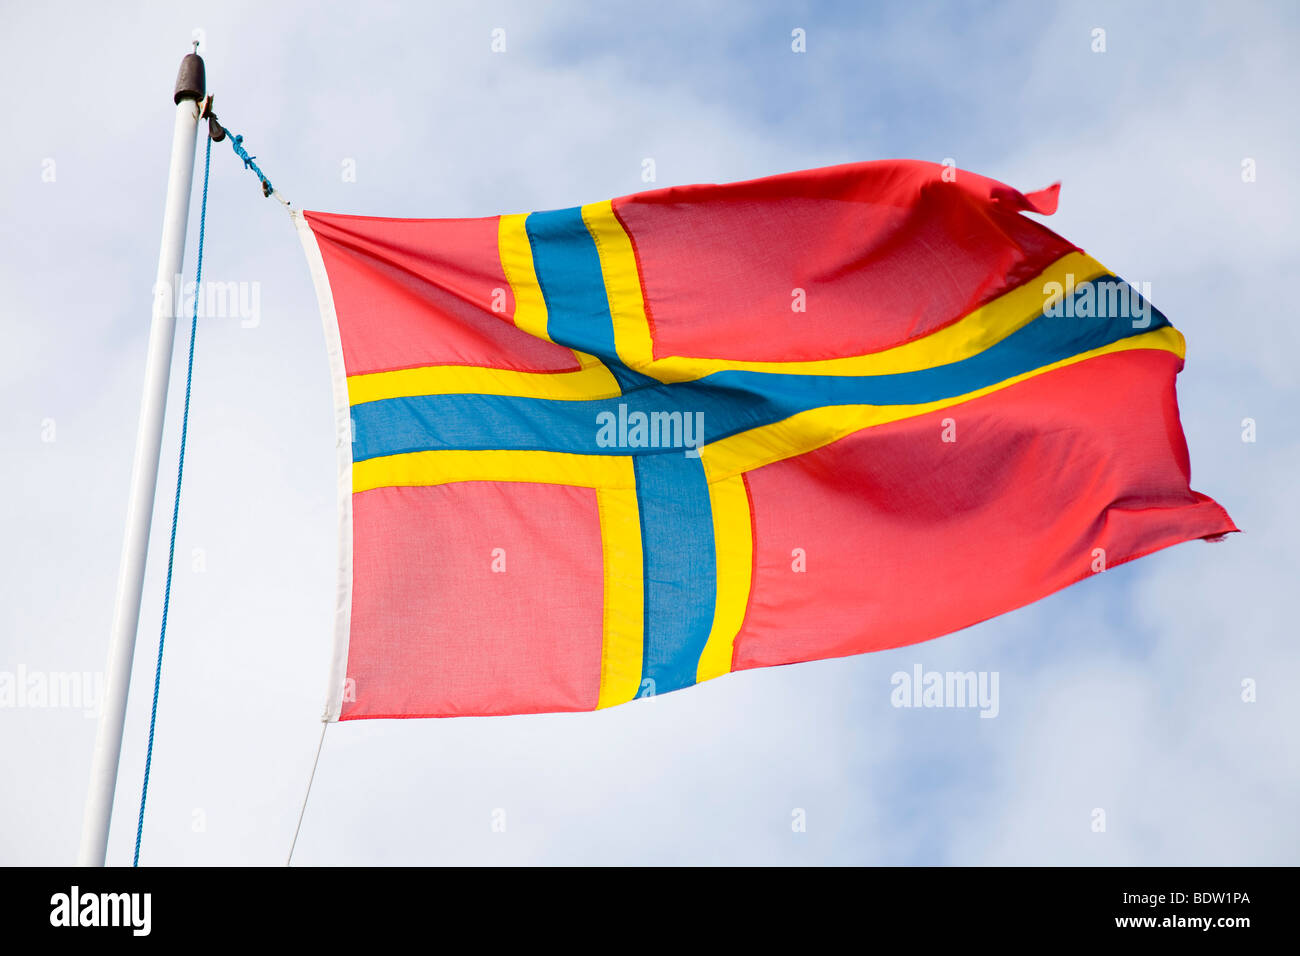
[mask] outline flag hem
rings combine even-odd
[[[303,212],[295,210],[291,212],[303,246],[318,301],[329,362],[334,410],[337,460],[338,532],[338,569],[331,660],[323,721],[339,720],[344,694],[350,633],[353,573],[352,464],[351,410],[338,321],[328,276],[315,235]]]

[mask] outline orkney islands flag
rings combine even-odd
[[[320,302],[332,372],[338,443],[340,566],[327,719],[483,715],[592,710],[692,685],[732,671],[868,652],[935,638],[1020,606],[1104,569],[1177,543],[1237,530],[1222,506],[1189,488],[1190,467],[1174,393],[1185,341],[1155,307],[1085,252],[1023,214],[1055,212],[1056,188],[1028,194],[970,173],[910,160],[845,165],[734,184],[661,189],[576,208],[474,219],[388,219],[309,212],[296,215]]]

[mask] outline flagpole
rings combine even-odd
[[[85,807],[78,865],[103,866],[105,861],[141,601],[155,493],[175,331],[176,282],[182,269],[196,146],[196,135],[205,92],[205,68],[197,49],[183,58],[174,91],[175,118],[158,269],[153,294],[153,307],[142,402],[136,442],[103,700],[92,762],[90,785]]]

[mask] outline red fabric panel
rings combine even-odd
[[[1237,530],[1221,506],[1188,488],[1188,457],[1178,418],[1174,381],[1182,362],[1167,351],[1141,350],[1107,355],[1042,375],[957,407],[856,433],[823,449],[748,473],[756,543],[752,599],[735,647],[734,668],[740,669],[880,650],[934,638],[1031,602],[1091,574],[1094,548],[1105,548],[1107,567],[1182,541]],[[794,548],[806,551],[806,573],[791,570]],[[956,442],[941,441],[945,418],[956,420]]]
[[[451,716],[593,710],[597,702],[602,648],[603,588],[602,548],[595,492],[588,488],[524,483],[468,482],[428,487],[381,488],[354,494],[354,591],[347,675],[355,684],[355,701],[344,701],[341,718]],[[505,573],[491,570],[496,547],[505,550]]]
[[[514,298],[501,267],[497,241],[499,217],[472,219],[390,219],[306,212],[328,273],[338,319],[348,375],[437,364],[476,366],[536,372],[573,370],[579,367],[571,351],[522,332],[513,325]],[[492,311],[497,289],[504,298],[504,312]]]
[[[1020,210],[1055,211],[1056,188],[1025,196],[998,182],[960,170],[952,183],[941,179],[946,167],[917,161],[883,161],[824,168],[734,184],[675,187],[615,199],[614,208],[633,240],[640,268],[657,358],[674,355],[754,361],[815,360],[862,354],[892,347],[935,330],[1026,281],[1076,246],[1020,214]],[[806,312],[792,312],[793,288],[806,291]]]

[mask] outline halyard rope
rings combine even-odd
[[[197,325],[197,315],[200,296],[212,140],[209,135],[206,142],[204,175],[196,272],[196,287],[194,308],[192,313],[186,379],[186,385],[175,492],[169,546],[168,562],[153,692],[147,753],[143,779],[133,862],[132,866],[138,866],[155,734],[163,656],[173,576],[175,548],[188,430]]]
[[[143,827],[155,737],[163,658],[173,578],[176,539],[186,451],[193,376],[198,310],[200,301],[212,142],[225,136],[214,114],[210,114],[210,98],[203,117],[210,119],[205,149],[205,161],[196,271],[194,308],[192,312],[176,486],[171,525],[167,570],[154,681],[148,741],[138,817],[133,866],[139,866]],[[247,168],[252,170],[261,182],[264,196],[273,196],[287,208],[291,205],[273,188],[269,180],[244,148],[242,136],[234,135],[231,139],[232,148]]]
[[[329,723],[323,721],[318,746],[300,812],[286,863],[286,866],[291,866],[294,851],[305,813],[316,771],[319,761],[325,735]]]

